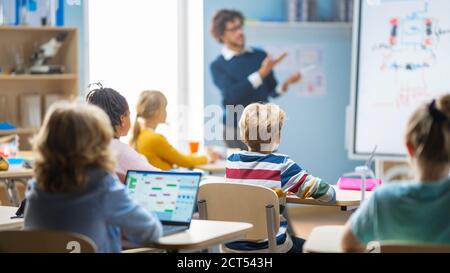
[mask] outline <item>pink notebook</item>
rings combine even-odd
[[[359,178],[345,178],[341,177],[338,182],[337,185],[339,189],[348,190],[361,190],[361,179]],[[367,191],[371,191],[382,184],[382,183],[381,179],[367,179],[366,182],[366,189]]]

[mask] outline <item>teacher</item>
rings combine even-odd
[[[279,84],[273,72],[274,67],[286,57],[287,52],[275,58],[263,51],[255,48],[247,48],[245,45],[245,38],[243,30],[244,20],[244,16],[239,11],[223,9],[217,12],[212,20],[211,33],[214,38],[220,43],[224,45],[221,53],[211,65],[211,71],[214,83],[222,93],[222,101],[225,112],[223,120],[224,126],[224,137],[225,143],[228,148],[239,148],[243,150],[247,150],[246,145],[240,141],[237,123],[241,114],[234,111],[240,104],[244,107],[255,102],[269,102],[270,97],[276,98],[288,91],[290,85],[294,84],[300,81],[301,77],[300,73],[293,73],[283,84]]]

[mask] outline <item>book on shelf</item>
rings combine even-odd
[[[9,104],[8,98],[4,95],[0,95],[0,122],[10,121],[10,117]]]
[[[39,26],[64,26],[64,0],[0,0],[0,25],[16,25]]]
[[[21,126],[25,128],[39,128],[41,125],[42,116],[41,105],[41,95],[24,95],[20,96],[20,100]]]
[[[322,21],[345,22],[351,22],[353,17],[353,0],[288,0],[288,4],[287,8],[288,14],[287,13],[288,21],[293,22],[313,22]]]
[[[16,19],[16,4],[15,0],[0,0],[0,25],[15,25],[17,20]]]
[[[337,9],[336,20],[336,21],[345,22],[352,22],[353,20],[353,6],[354,0],[336,0],[337,6],[336,11]]]

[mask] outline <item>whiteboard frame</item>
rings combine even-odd
[[[347,134],[349,142],[347,146],[349,159],[354,160],[364,160],[370,157],[370,152],[366,153],[357,153],[356,148],[356,132],[357,110],[357,93],[359,75],[358,75],[360,48],[360,34],[362,10],[362,0],[354,0],[354,11],[352,51],[351,83],[351,98],[349,110],[347,117],[348,129]],[[376,153],[374,158],[378,160],[395,161],[404,161],[408,158],[406,153],[404,154],[390,154]]]

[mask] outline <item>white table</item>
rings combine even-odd
[[[341,210],[346,211],[350,208],[356,208],[360,206],[361,202],[361,191],[344,190],[340,189],[336,186],[332,186],[336,192],[336,202],[332,204],[328,204],[320,202],[317,200],[309,198],[307,199],[302,199],[296,196],[288,196],[286,200],[287,203],[296,204],[316,205],[321,206],[336,206],[341,208]],[[374,193],[371,191],[366,191],[365,195],[365,199],[368,199]]]
[[[206,172],[210,175],[217,174],[224,174],[226,171],[226,161],[217,161],[217,162],[209,164],[197,166],[195,168]]]
[[[311,233],[308,239],[305,243],[303,249],[304,253],[343,253],[341,242],[345,228],[345,226],[322,226],[314,229]]]
[[[6,207],[0,206],[0,231],[4,231],[19,230],[23,228],[24,220],[25,219],[11,219],[11,217],[15,216],[15,214],[17,210],[17,208],[13,207]]]
[[[253,227],[253,225],[248,223],[234,222],[211,221],[205,220],[192,220],[192,222],[189,230],[171,235],[163,237],[157,242],[146,245],[144,247],[148,247],[169,250],[169,251],[194,250],[206,249],[212,246],[238,240],[245,237],[246,233],[250,231]]]

